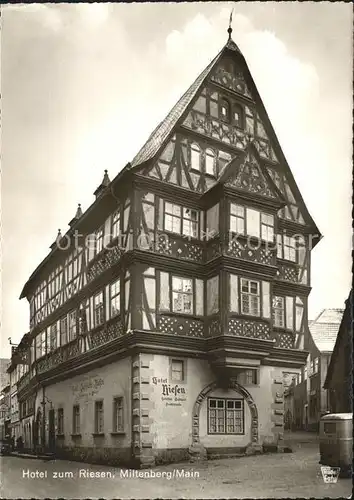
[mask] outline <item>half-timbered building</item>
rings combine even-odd
[[[83,214],[80,206],[65,235],[60,232],[49,253],[24,286],[21,296],[28,298],[30,309],[30,331],[26,339],[30,355],[29,370],[18,383],[18,400],[34,401],[34,442],[63,456],[81,460],[110,461],[147,466],[156,463],[236,450],[260,451],[265,444],[281,447],[283,432],[283,374],[298,372],[306,360],[307,300],[310,290],[310,250],[320,239],[319,232],[307,209],[280,146],[243,55],[230,36],[226,44],[157,127],[133,160],[111,181],[106,173],[95,193],[95,201]]]

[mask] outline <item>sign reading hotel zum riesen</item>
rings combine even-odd
[[[161,387],[161,401],[165,402],[167,406],[182,406],[182,402],[186,402],[186,388],[178,384],[169,384],[167,378],[152,377],[152,383],[157,386]]]

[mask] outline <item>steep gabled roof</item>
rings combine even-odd
[[[155,129],[150,136],[147,141],[134,158],[131,163],[131,166],[134,167],[154,157],[181,117],[193,99],[203,83],[221,57],[225,47],[222,50],[203,71],[170,111],[166,117]]]
[[[324,309],[315,320],[309,322],[309,327],[312,338],[316,346],[320,352],[332,352],[336,341],[343,314],[343,309]]]

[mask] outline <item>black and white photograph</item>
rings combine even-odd
[[[1,8],[1,237],[0,496],[5,499],[95,499],[352,498],[353,341],[352,242],[353,9],[352,2],[270,1],[212,2],[2,3]]]

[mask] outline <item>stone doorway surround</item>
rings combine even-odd
[[[200,410],[203,402],[209,393],[221,386],[220,381],[216,380],[204,387],[197,397],[193,407],[192,422],[192,443],[189,449],[189,451],[191,458],[196,460],[205,459],[207,454],[204,446],[200,442]],[[252,454],[261,452],[262,448],[259,443],[258,426],[258,413],[256,405],[250,393],[235,380],[231,378],[228,382],[226,388],[234,390],[242,396],[249,407],[251,415],[251,442],[247,445],[246,454]],[[221,385],[224,389],[225,385]]]

